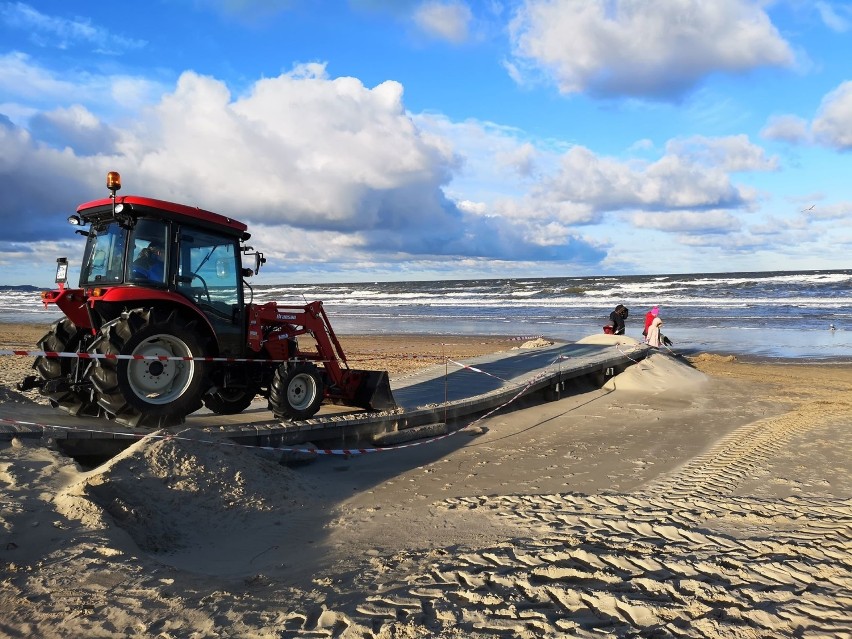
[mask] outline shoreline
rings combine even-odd
[[[351,342],[357,348],[363,348],[365,344],[372,342],[374,348],[381,348],[381,340],[385,339],[397,343],[408,339],[419,347],[431,340],[434,345],[459,343],[472,344],[479,342],[509,347],[513,344],[536,338],[539,334],[521,335],[475,333],[467,334],[440,334],[424,332],[400,333],[391,332],[383,333],[361,332],[336,333],[341,340]],[[795,357],[791,356],[774,356],[746,353],[724,348],[711,349],[689,348],[679,349],[676,343],[671,352],[689,359],[705,354],[710,354],[726,357],[732,356],[743,363],[764,364],[815,364],[838,365],[852,363],[852,352],[849,356],[833,355],[824,357],[812,356]],[[32,322],[0,322],[0,347],[10,348],[19,346],[31,350],[55,319],[44,323]],[[544,334],[541,338],[557,341],[566,341],[559,338]],[[483,350],[474,354],[480,355],[495,351]],[[641,335],[633,337],[641,342]],[[632,337],[629,330],[626,337]],[[667,352],[663,347],[660,352]]]

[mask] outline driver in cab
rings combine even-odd
[[[134,277],[147,279],[151,281],[163,283],[164,279],[164,246],[162,240],[156,239],[151,241],[148,247],[142,250],[132,266],[132,273]]]

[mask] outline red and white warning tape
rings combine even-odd
[[[447,358],[447,361],[463,369],[471,370],[471,371],[485,375],[496,379],[502,382],[510,384],[521,385],[514,382],[501,378],[476,367],[471,366],[455,361],[451,359]]]
[[[544,336],[540,334],[538,335],[516,336],[502,336],[496,335],[489,338],[489,341],[473,342],[432,342],[431,345],[450,346],[463,346],[473,344],[486,344],[496,342],[530,341],[531,340],[542,339]]]
[[[240,362],[270,363],[290,361],[285,359],[246,358],[230,357],[199,357],[155,355],[132,355],[106,354],[85,352],[62,352],[31,350],[0,350],[0,356],[18,356],[56,358],[100,359],[113,360],[144,360],[167,361],[191,361],[235,363]],[[351,361],[367,361],[371,359],[416,359],[443,360],[444,356],[434,355],[406,355],[394,354],[382,355],[376,352],[375,357],[357,357],[347,358]],[[510,337],[504,341],[516,341],[534,339],[527,337]]]
[[[217,362],[254,362],[259,363],[288,361],[289,360],[260,359],[225,357],[198,357],[154,355],[128,355],[81,352],[26,351],[22,350],[0,350],[0,356],[23,356],[57,358],[124,360],[192,361]]]
[[[632,357],[626,352],[621,348],[621,344],[616,344],[616,349],[625,357],[634,363],[638,364],[639,360],[635,359]]]
[[[39,428],[45,431],[56,430],[102,434],[139,439],[156,439],[190,441],[213,445],[271,451],[283,453],[288,452],[321,455],[333,455],[352,456],[371,453],[386,452],[429,443],[443,439],[459,432],[459,430],[432,438],[391,447],[383,448],[326,449],[316,448],[258,446],[244,444],[240,444],[222,439],[203,439],[182,437],[178,434],[166,433],[146,433],[85,428],[25,421],[6,418],[0,418],[0,423],[16,426],[27,426]],[[14,432],[4,433],[14,436]]]

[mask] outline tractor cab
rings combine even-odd
[[[246,320],[243,293],[243,276],[253,273],[250,269],[242,270],[241,255],[250,248],[240,246],[249,236],[242,223],[211,212],[178,204],[134,196],[114,197],[83,204],[69,220],[76,224],[90,223],[89,231],[77,231],[87,236],[79,285],[88,297],[94,327],[117,317],[129,303],[136,305],[142,298],[161,305],[174,304],[195,308],[203,314],[218,342],[218,352],[223,355],[243,354],[246,340]]]
[[[152,217],[134,219],[127,229],[116,219],[93,225],[89,233],[80,275],[80,287],[100,294],[95,296],[94,307],[106,318],[113,318],[108,301],[138,300],[140,295],[162,302],[190,303],[204,314],[219,338],[221,352],[231,354],[242,352],[242,345],[245,341],[240,255],[238,238],[193,226]]]

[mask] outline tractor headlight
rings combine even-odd
[[[82,225],[82,220],[80,216],[73,214],[75,215],[70,215],[67,219],[68,223],[72,225],[78,226]]]

